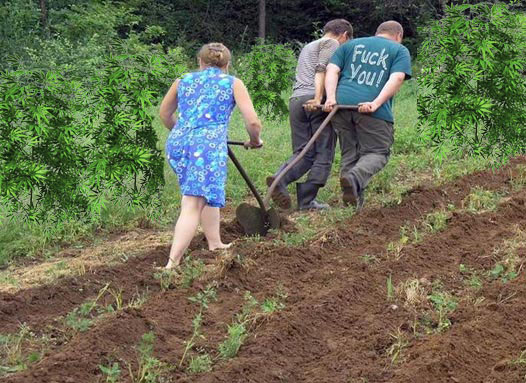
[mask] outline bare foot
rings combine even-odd
[[[179,258],[175,260],[170,257],[168,262],[166,266],[165,267],[166,270],[170,270],[174,269],[179,266],[181,259],[182,258]]]
[[[225,243],[221,243],[219,244],[209,245],[209,249],[210,251],[226,249],[230,248],[232,245],[232,243],[224,244]]]

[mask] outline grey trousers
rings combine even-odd
[[[309,172],[306,182],[324,186],[330,174],[335,151],[336,139],[336,135],[330,123],[323,131],[311,148],[299,162],[292,168],[287,173],[283,178],[284,184],[288,184],[300,179],[305,173]],[[292,138],[293,154],[286,162],[282,164],[276,175],[290,163],[299,154],[327,116],[327,113],[320,111],[307,112],[302,106],[305,102],[313,98],[313,96],[292,97],[289,102],[289,115]]]
[[[390,153],[390,149],[394,141],[394,131],[392,123],[350,110],[339,110],[332,119],[332,124],[337,134],[340,145],[342,158],[341,163],[340,175],[349,179],[353,178],[357,183],[359,188],[358,192],[366,188],[372,176],[381,170],[387,163]]]

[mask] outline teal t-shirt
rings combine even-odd
[[[410,53],[406,47],[396,42],[383,37],[375,36],[351,40],[339,47],[331,58],[331,63],[336,65],[341,69],[336,95],[337,104],[355,104],[373,101],[379,94],[393,72],[402,72],[406,74],[405,79],[410,79],[412,74]],[[393,122],[392,103],[392,97],[372,114],[373,117]]]

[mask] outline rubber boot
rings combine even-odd
[[[307,183],[296,183],[297,198],[298,206],[298,210],[321,210],[330,208],[328,204],[321,203],[315,200],[318,191],[321,186],[316,184],[305,182]]]
[[[340,179],[340,183],[342,191],[342,200],[346,206],[355,206],[357,212],[362,209],[365,201],[364,196],[363,190],[359,190],[357,183],[355,182],[353,178],[341,177]]]

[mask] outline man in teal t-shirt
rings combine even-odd
[[[358,210],[364,205],[363,192],[372,176],[382,169],[387,163],[393,141],[393,125],[392,98],[399,90],[404,80],[412,78],[410,53],[401,43],[403,36],[403,27],[397,21],[386,21],[379,26],[374,37],[360,38],[349,41],[338,48],[332,58],[327,70],[325,84],[327,95],[325,110],[330,112],[335,104],[359,104],[359,111],[339,110],[332,119],[332,125],[338,135],[342,155],[340,177],[344,204],[355,204]]]

